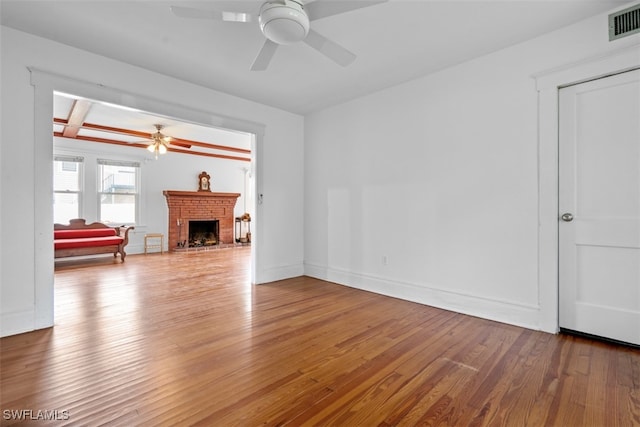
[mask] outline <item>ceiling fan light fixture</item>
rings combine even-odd
[[[160,140],[157,140],[147,146],[147,150],[152,153],[155,154],[155,158],[157,159],[159,154],[161,155],[167,153],[168,149],[167,148],[166,143]]]
[[[301,41],[307,36],[310,26],[309,19],[301,4],[291,0],[282,0],[275,2],[268,2],[263,5],[260,12],[259,19],[260,27],[265,37],[277,44],[292,44]]]
[[[162,125],[156,123],[156,133],[151,134],[151,138],[152,142],[146,147],[148,151],[155,154],[155,158],[157,159],[159,154],[164,154],[168,151],[167,146],[170,142],[172,138],[161,133]]]

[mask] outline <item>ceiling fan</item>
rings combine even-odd
[[[235,12],[219,10],[206,10],[172,5],[170,9],[176,16],[185,18],[208,19],[231,22],[250,23],[258,22],[261,30],[266,39],[251,67],[251,71],[261,71],[266,70],[278,46],[292,44],[302,41],[338,64],[346,67],[355,60],[356,55],[348,50],[313,30],[310,26],[311,21],[386,2],[388,0],[358,0],[324,1],[318,0],[304,4],[299,0],[268,0],[263,3],[257,16],[250,12]]]
[[[155,124],[156,132],[150,135],[151,141],[147,147],[147,150],[155,154],[155,158],[157,159],[159,154],[165,154],[173,138],[165,135],[161,132],[163,125],[159,124]]]

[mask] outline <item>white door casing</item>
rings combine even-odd
[[[559,327],[640,345],[640,69],[560,89],[559,95]]]

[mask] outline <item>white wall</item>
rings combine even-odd
[[[538,102],[535,73],[640,43],[638,35],[608,43],[607,16],[603,14],[565,29],[374,94],[305,117],[305,274],[376,292],[504,322],[555,332],[557,309],[553,298],[540,298],[555,283],[539,281],[539,222],[539,189]],[[557,223],[553,211],[546,221]]]
[[[255,149],[257,193],[264,194],[264,203],[257,206],[256,220],[252,225],[255,281],[259,283],[302,274],[303,230],[303,117],[204,88],[7,28],[1,26],[0,41],[1,125],[0,170],[0,335],[4,336],[51,325],[53,321],[53,250],[50,238],[52,226],[51,195],[52,190],[50,161],[53,154],[51,136],[52,99],[46,91],[63,90],[73,94],[116,103],[207,125],[253,129],[259,133]]]
[[[139,148],[97,143],[54,137],[54,155],[78,155],[83,157],[84,181],[89,184],[96,182],[97,172],[97,159],[136,161],[140,163],[141,185],[139,200],[139,220],[135,225],[135,229],[129,233],[129,243],[126,248],[127,254],[144,253],[144,234],[158,232],[165,234],[165,250],[168,250],[168,211],[166,199],[163,195],[164,190],[196,191],[198,187],[198,175],[205,170],[211,177],[211,189],[215,192],[240,193],[234,211],[234,216],[241,216],[245,211],[245,168],[251,169],[251,162],[169,152],[155,159],[153,154]],[[96,193],[94,184],[92,194],[87,193],[83,200],[83,211],[81,216],[89,222],[98,221],[97,212],[97,199],[91,195]],[[254,216],[252,199],[247,210]],[[215,139],[218,144],[225,145],[224,139]],[[250,139],[250,134],[244,137]]]

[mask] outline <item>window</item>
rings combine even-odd
[[[54,192],[54,222],[64,224],[68,223],[70,219],[78,218],[82,216],[81,208],[82,188],[81,184],[82,180],[82,169],[83,157],[59,156],[54,156],[54,174],[53,178]]]
[[[125,224],[133,224],[137,222],[138,203],[139,193],[139,178],[140,164],[136,162],[117,161],[98,159],[98,187],[99,211],[98,215],[100,222],[106,223]]]

